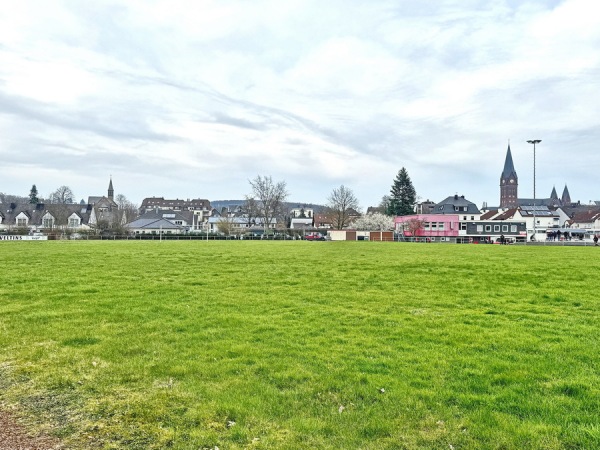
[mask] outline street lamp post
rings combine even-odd
[[[533,197],[534,195],[533,202],[533,236],[535,240],[536,234],[536,177],[536,144],[539,144],[542,140],[536,139],[534,140],[529,140],[526,142],[533,145]]]

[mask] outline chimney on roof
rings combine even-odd
[[[454,199],[457,200],[458,199],[458,195],[456,194],[455,193]]]
[[[464,199],[465,198],[464,195],[461,195],[461,198]]]

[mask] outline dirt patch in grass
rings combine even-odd
[[[10,414],[4,411],[0,410],[0,450],[54,450],[62,448],[61,444],[54,438],[42,435],[33,436],[28,433],[25,428],[18,424]]]

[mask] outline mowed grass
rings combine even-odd
[[[0,246],[3,279],[0,285],[0,402],[36,427],[61,438],[69,448],[284,449],[313,448],[350,449],[466,449],[600,449],[600,304],[599,287],[600,250],[596,248],[378,243],[374,242],[128,242],[3,242]]]

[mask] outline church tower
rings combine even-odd
[[[560,206],[562,205],[561,201],[558,198],[557,192],[555,188],[555,186],[553,186],[553,187],[548,204],[548,206],[556,206],[554,207]]]
[[[561,201],[563,206],[570,206],[571,204],[571,199],[570,194],[568,190],[566,183],[563,191]]]
[[[114,191],[112,182],[112,178],[111,176],[108,188],[108,198],[112,201],[114,201]]]
[[[514,168],[510,146],[510,143],[508,147],[503,171],[500,180],[500,208],[513,208],[518,206],[518,198],[517,194],[518,186],[518,178]]]

